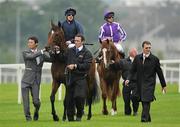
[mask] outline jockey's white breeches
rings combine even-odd
[[[117,42],[119,43],[114,43],[115,46],[119,52],[124,52],[124,50],[120,43],[122,42]]]

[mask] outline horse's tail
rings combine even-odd
[[[100,102],[100,92],[101,94],[99,86],[95,80],[94,83],[91,93],[92,97],[91,95],[92,99],[92,103],[95,103]]]
[[[93,72],[93,75],[90,75],[91,78],[90,79],[89,89],[88,92],[88,96],[86,100],[86,103],[87,105],[101,101],[100,100],[101,91],[100,87],[99,76],[96,68],[96,64]]]

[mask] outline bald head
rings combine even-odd
[[[129,52],[129,56],[133,58],[138,54],[136,53],[138,53],[136,48],[131,48]]]

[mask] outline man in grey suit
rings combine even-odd
[[[42,69],[43,63],[45,61],[49,61],[50,63],[50,57],[47,53],[46,55],[45,49],[41,50],[38,50],[37,48],[38,44],[38,40],[37,38],[32,36],[28,38],[28,43],[27,43],[29,50],[24,51],[22,52],[24,61],[25,63],[25,70],[24,74],[22,78],[21,85],[23,102],[24,112],[27,122],[32,120],[30,112],[29,96],[29,92],[31,92],[33,103],[35,108],[34,113],[34,117],[32,118],[36,121],[39,117],[39,113],[38,112],[40,107],[39,90],[40,86]]]

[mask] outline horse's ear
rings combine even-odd
[[[51,21],[51,27],[54,27],[55,26],[52,20]]]
[[[61,23],[62,22],[58,21],[58,26],[61,27]]]

